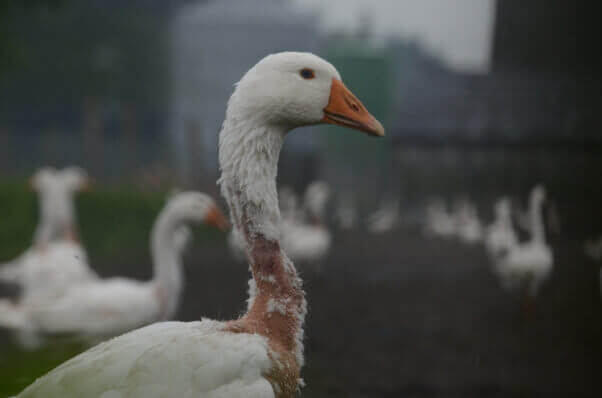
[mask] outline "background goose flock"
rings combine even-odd
[[[413,397],[602,397],[599,369],[602,345],[602,217],[599,209],[602,193],[595,184],[602,169],[599,104],[600,63],[573,46],[599,27],[594,10],[557,0],[522,2],[482,0],[433,1],[193,0],[116,2],[41,0],[0,6],[0,283],[0,397],[166,398]]]

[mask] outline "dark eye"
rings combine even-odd
[[[302,78],[307,79],[313,79],[315,76],[315,74],[313,70],[309,68],[303,68],[305,69],[301,69],[299,73]]]

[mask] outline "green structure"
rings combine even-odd
[[[341,74],[347,87],[358,97],[367,108],[387,129],[391,97],[392,77],[391,69],[392,63],[384,49],[373,47],[367,39],[359,37],[337,38],[330,41],[324,54],[328,60],[335,65]],[[321,145],[326,161],[326,173],[331,181],[340,181],[342,191],[349,191],[360,184],[369,190],[378,189],[389,186],[390,182],[389,174],[392,161],[392,152],[388,140],[370,140],[365,136],[353,133],[343,128],[329,126],[323,128],[329,130],[324,132]]]

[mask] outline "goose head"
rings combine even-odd
[[[174,195],[167,202],[164,212],[177,226],[187,222],[200,223],[204,223],[218,228],[222,230],[226,229],[228,224],[225,218],[212,198],[204,193],[189,191],[191,192],[181,192]],[[186,238],[182,238],[184,241]]]
[[[343,83],[340,75],[333,65],[313,54],[296,52],[285,52],[270,55],[261,60],[243,76],[229,102],[226,118],[231,120],[258,121],[264,124],[282,127],[286,131],[302,126],[326,123],[338,125],[362,131],[372,136],[384,136],[384,129],[380,122],[374,118]]]
[[[29,187],[32,191],[40,193],[49,189],[55,183],[56,179],[57,170],[51,167],[43,167],[36,171],[34,175],[30,177],[29,182]]]

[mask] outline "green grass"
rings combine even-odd
[[[13,258],[28,247],[31,241],[36,222],[37,214],[37,207],[35,195],[27,189],[25,182],[12,180],[0,182],[0,262]]]
[[[55,341],[35,351],[25,351],[12,344],[7,344],[6,341],[7,336],[0,336],[2,343],[0,350],[0,398],[8,397],[18,393],[40,376],[62,363],[83,351],[88,347],[80,343],[60,341]]]

